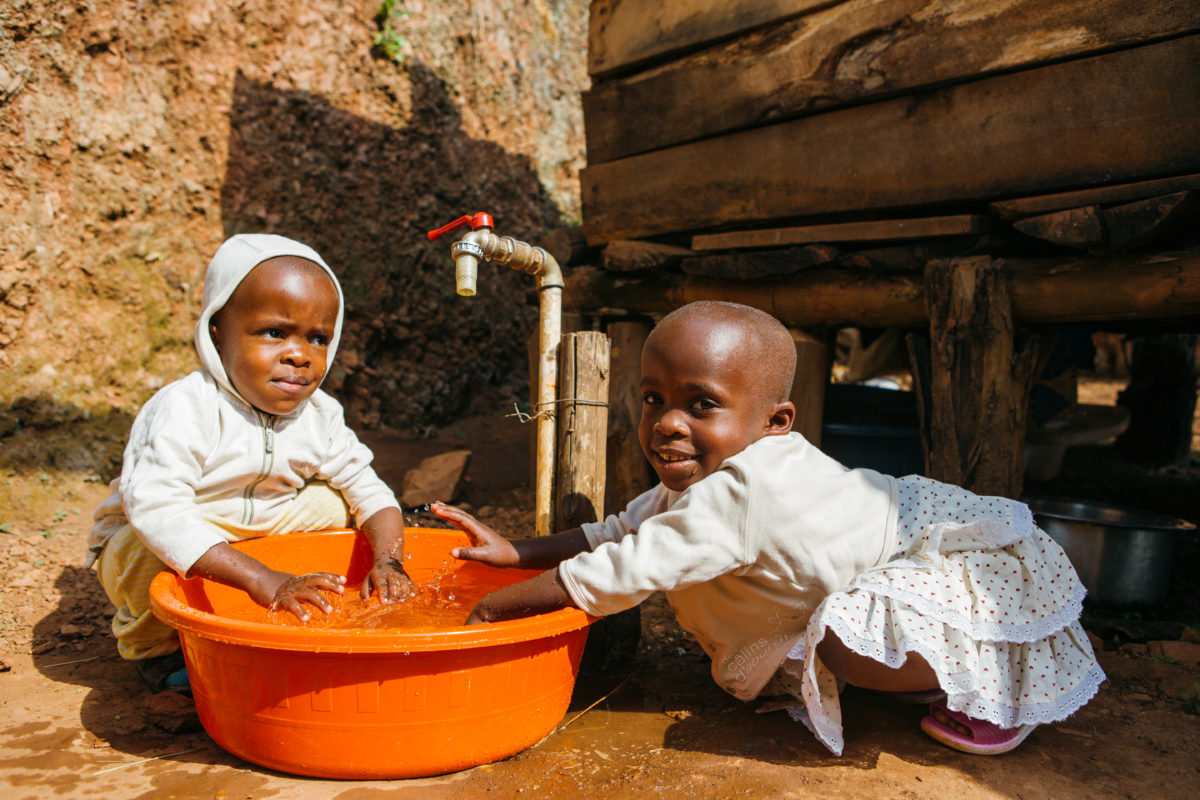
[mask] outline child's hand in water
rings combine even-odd
[[[405,571],[401,562],[391,555],[386,553],[376,554],[374,567],[363,581],[361,588],[361,596],[364,601],[369,599],[373,587],[376,590],[382,603],[387,604],[398,601],[407,596],[412,589],[412,581]]]
[[[439,502],[432,504],[430,510],[438,517],[451,523],[465,532],[471,539],[472,547],[455,547],[449,554],[456,559],[478,561],[492,566],[503,567],[519,566],[519,555],[512,543],[462,510]]]
[[[310,614],[305,603],[316,606],[327,615],[333,610],[333,606],[319,591],[324,590],[340,594],[344,592],[345,577],[330,573],[312,573],[296,576],[280,572],[275,574],[281,579],[274,591],[268,606],[271,610],[282,609],[289,611],[302,621],[308,621]]]

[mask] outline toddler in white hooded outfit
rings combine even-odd
[[[365,598],[374,587],[384,603],[401,598],[410,586],[402,567],[403,516],[393,493],[371,468],[372,454],[344,422],[341,404],[318,388],[332,362],[343,325],[343,297],[334,272],[312,248],[279,235],[244,234],[232,237],[218,249],[206,271],[202,311],[193,335],[202,368],[158,391],[143,407],[134,422],[112,495],[96,511],[87,555],[116,610],[112,625],[122,657],[136,662],[139,674],[152,689],[189,690],[187,675],[175,630],[155,618],[149,606],[149,584],[157,572],[169,568],[184,576],[199,576],[244,589],[260,604],[286,609],[306,620],[309,604],[328,612],[332,607],[319,591],[343,592],[345,577],[328,573],[296,576],[270,569],[228,543],[277,533],[345,527],[357,521],[374,548],[375,564],[361,591]]]

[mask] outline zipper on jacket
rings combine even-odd
[[[254,513],[254,502],[253,495],[254,491],[269,475],[273,467],[274,453],[274,425],[277,418],[255,411],[259,418],[263,439],[263,450],[262,463],[259,476],[247,486],[243,494],[243,515],[242,524],[247,525],[252,524]]]

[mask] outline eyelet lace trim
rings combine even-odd
[[[974,675],[968,672],[951,675],[937,674],[940,687],[947,695],[946,704],[952,710],[1008,728],[1031,724],[1048,724],[1064,720],[1092,699],[1106,676],[1098,665],[1094,665],[1081,681],[1070,691],[1050,703],[1026,704],[1013,708],[981,697],[979,684]],[[841,725],[825,712],[817,697],[815,663],[792,659],[798,648],[793,648],[782,667],[787,673],[802,680],[806,710],[788,709],[793,720],[802,722],[833,753],[841,755],[844,745]],[[897,668],[906,662],[908,652],[915,652],[931,663],[937,663],[941,658],[917,641],[904,637],[899,651],[853,635],[842,620],[830,614],[827,622],[823,613],[820,619],[814,619],[810,626],[820,625],[823,629],[813,643],[813,648],[823,639],[826,630],[830,630],[856,653],[869,657],[892,668]]]

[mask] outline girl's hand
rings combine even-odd
[[[363,601],[368,601],[373,587],[377,592],[381,603],[388,604],[401,600],[412,591],[412,582],[399,560],[389,555],[377,555],[374,567],[362,582],[360,593]]]
[[[328,573],[313,573],[296,576],[273,571],[273,577],[279,579],[267,605],[271,610],[282,609],[289,611],[302,621],[307,621],[310,616],[305,603],[316,606],[327,615],[333,610],[333,605],[319,592],[323,590],[340,594],[344,593],[345,576]]]
[[[449,522],[465,532],[471,540],[472,547],[458,547],[451,550],[451,556],[458,559],[476,561],[498,567],[515,567],[520,565],[520,558],[518,552],[511,542],[460,509],[439,502],[431,505],[431,511],[440,518]]]

